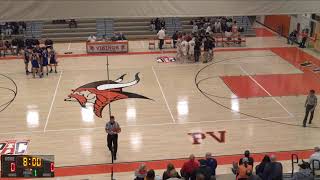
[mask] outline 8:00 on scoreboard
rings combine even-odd
[[[1,177],[54,177],[54,156],[52,155],[2,155],[1,158]]]

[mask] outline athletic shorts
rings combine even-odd
[[[57,61],[54,59],[50,59],[50,64],[57,64]]]
[[[38,61],[34,60],[32,62],[32,67],[35,68],[39,68],[39,64]]]
[[[42,66],[47,66],[48,64],[48,59],[43,59]]]

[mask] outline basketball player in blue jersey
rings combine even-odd
[[[26,75],[28,75],[30,73],[29,68],[29,61],[31,60],[32,52],[30,48],[26,48],[24,51],[24,59],[25,67]]]
[[[57,62],[58,64],[57,60],[57,56],[56,53],[52,47],[51,46],[49,54],[50,60],[50,73],[52,73],[52,66],[54,66],[55,72],[56,74],[57,72]]]
[[[49,73],[48,66],[48,62],[49,54],[47,48],[43,47],[45,48],[42,48],[42,62],[41,71],[43,75],[43,69],[45,66],[46,70],[46,74],[48,77],[48,71]]]
[[[39,57],[37,53],[36,52],[35,50],[32,54],[31,59],[32,68],[33,78],[35,78],[35,75],[38,74],[40,75],[39,68],[40,67],[39,64]]]
[[[39,72],[38,72],[41,79],[43,76],[43,70],[42,72],[43,68],[43,59],[42,54],[43,56],[42,51],[43,51],[42,48],[40,48],[39,44],[36,44],[36,47],[34,49],[34,53],[36,53],[38,58],[39,68]]]

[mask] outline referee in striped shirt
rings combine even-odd
[[[105,132],[106,130],[107,136],[107,145],[109,150],[111,151],[113,159],[115,160],[117,159],[118,141],[118,135],[121,131],[120,125],[115,120],[114,116],[110,116],[110,121],[106,123]]]
[[[313,117],[315,108],[316,108],[317,104],[317,98],[315,94],[315,90],[310,90],[309,95],[307,97],[305,104],[306,109],[305,116],[303,122],[303,127],[306,127],[307,119],[310,111],[310,113],[311,113],[309,121],[309,124],[313,123],[312,122]]]

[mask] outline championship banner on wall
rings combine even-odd
[[[128,52],[128,41],[117,41],[113,42],[87,42],[86,46],[87,52],[88,53],[121,53]]]

